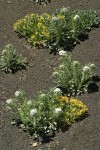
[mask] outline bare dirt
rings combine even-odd
[[[60,132],[56,134],[56,136],[49,141],[46,141],[42,144],[38,142],[38,146],[33,148],[31,144],[33,143],[33,138],[29,138],[27,133],[21,131],[15,126],[10,125],[13,118],[13,114],[6,109],[6,100],[14,97],[14,92],[20,89],[24,90],[29,98],[36,96],[37,92],[41,90],[49,90],[49,88],[54,86],[52,77],[52,73],[55,67],[59,64],[58,55],[50,54],[50,49],[39,49],[32,47],[27,42],[24,38],[19,38],[13,29],[13,24],[19,19],[20,19],[29,13],[37,13],[41,14],[45,12],[47,13],[51,13],[57,8],[64,6],[69,6],[73,9],[91,9],[96,10],[99,17],[100,17],[100,0],[54,0],[46,6],[44,7],[40,5],[29,0],[28,1],[24,0],[0,0],[0,52],[6,44],[10,43],[14,45],[17,51],[27,58],[29,64],[26,70],[19,71],[14,74],[5,74],[4,72],[0,72],[0,150],[60,150],[100,150],[100,92],[99,94],[100,88],[100,28],[96,28],[92,30],[89,34],[89,38],[81,42],[73,49],[72,54],[75,60],[79,60],[84,64],[91,62],[96,65],[95,72],[96,79],[95,80],[95,84],[92,86],[90,94],[89,92],[77,97],[85,103],[89,109],[89,116],[79,122],[73,123],[71,127],[65,132]]]

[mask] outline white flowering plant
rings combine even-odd
[[[90,11],[84,10],[72,10],[68,7],[63,7],[59,9],[56,9],[52,14],[51,20],[50,21],[50,25],[48,27],[48,31],[50,35],[49,42],[52,46],[50,46],[56,49],[56,50],[60,48],[58,47],[63,47],[64,49],[69,48],[70,48],[80,40],[79,37],[80,36],[88,33],[86,32],[88,31],[94,26],[99,24],[99,19],[96,15],[96,11],[88,10]]]
[[[18,32],[20,36],[21,35],[26,37],[26,38],[32,45],[41,47],[42,46],[48,48],[48,47],[55,52],[56,51],[58,51],[58,49],[63,47],[65,49],[73,48],[71,47],[76,44],[80,40],[79,37],[84,34],[85,34],[94,26],[99,24],[99,19],[96,15],[96,12],[91,10],[87,11],[88,10],[72,10],[68,7],[63,7],[59,9],[57,9],[50,15],[45,13],[41,15],[35,14],[34,13],[27,15],[22,19],[18,20],[14,25],[14,31]],[[43,0],[37,0],[37,2],[42,2]],[[45,0],[43,1],[47,2],[47,0]]]
[[[72,57],[69,53],[65,52],[67,53],[64,52],[64,56],[60,50],[59,54],[60,52],[61,63],[58,68],[58,70],[57,68],[53,74],[54,80],[57,84],[58,87],[60,87],[65,90],[68,96],[79,94],[80,94],[85,91],[87,91],[88,86],[90,82],[92,79],[93,73],[92,71],[95,65],[91,63],[87,64],[88,65],[82,66],[82,64],[78,61],[74,61]]]
[[[8,104],[8,108],[12,109],[13,113],[14,111],[16,123],[20,123],[22,128],[27,131],[34,135],[36,137],[39,135],[46,134],[52,130],[57,130],[57,121],[58,123],[61,117],[62,111],[62,110],[60,107],[59,97],[62,95],[61,90],[58,88],[53,88],[49,90],[51,91],[46,94],[44,92],[40,92],[36,99],[30,100],[28,99],[23,91],[16,91],[15,94],[15,98],[13,99],[9,99],[5,102]]]
[[[98,16],[97,18],[96,11],[92,10],[75,10],[74,9],[73,14],[71,18],[72,24],[71,22],[72,30],[74,30],[76,35],[73,36],[77,36],[77,38],[81,35],[87,34],[87,32],[91,30],[93,26],[98,26],[100,21],[99,18]]]
[[[21,70],[22,68],[26,68],[27,63],[26,58],[27,57],[24,58],[21,54],[17,54],[15,49],[11,44],[7,44],[9,45],[6,45],[2,52],[0,59],[0,69],[3,71],[7,72],[11,72],[15,71],[19,69]]]
[[[28,99],[23,91],[16,91],[15,94],[15,98],[11,99],[9,99],[6,101],[8,109],[12,110],[15,115],[15,121],[11,123],[13,123],[19,125],[23,130],[29,132],[32,136],[33,134],[34,138],[39,140],[40,136],[41,138],[49,134],[51,136],[54,132],[56,130],[63,129],[72,124],[77,119],[82,116],[86,114],[88,109],[87,108],[82,102],[76,99],[65,97],[67,96],[62,96],[62,92],[60,88],[52,88],[46,95],[44,92],[40,92],[36,98],[30,100]]]

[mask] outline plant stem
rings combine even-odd
[[[70,106],[70,97],[69,95],[68,99],[69,111],[69,123],[70,121],[70,117],[71,113],[70,109],[71,111]]]

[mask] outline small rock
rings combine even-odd
[[[79,6],[83,5],[81,4],[80,2]]]
[[[11,1],[7,1],[8,4],[11,4]]]
[[[63,150],[66,150],[66,148],[63,148]]]
[[[16,123],[16,121],[12,121],[11,124],[11,125],[15,125]]]
[[[37,142],[33,142],[35,143],[32,143],[32,147],[36,147],[37,146]]]

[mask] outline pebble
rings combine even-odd
[[[11,1],[7,1],[8,4],[11,4]]]

